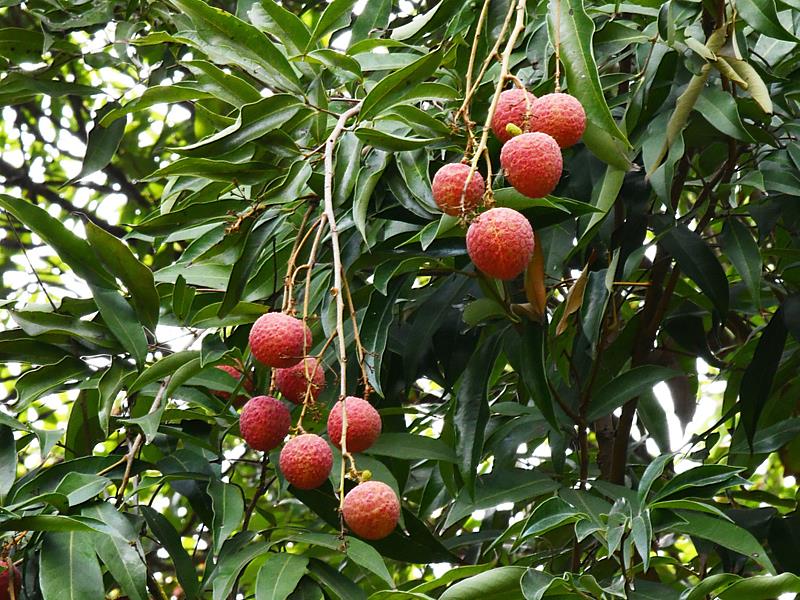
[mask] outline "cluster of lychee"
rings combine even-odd
[[[585,112],[579,101],[571,95],[560,93],[551,93],[538,98],[529,91],[515,88],[501,92],[491,123],[493,133],[503,144],[500,156],[500,163],[508,182],[520,193],[531,198],[544,197],[553,191],[561,178],[563,166],[561,150],[578,142],[583,134],[586,124]],[[534,235],[531,225],[521,213],[511,208],[492,208],[476,217],[468,229],[466,240],[468,254],[477,268],[487,275],[504,280],[514,279],[524,271],[532,256],[534,247]],[[444,213],[455,216],[464,216],[474,211],[480,206],[486,190],[486,185],[480,173],[475,171],[470,179],[470,165],[463,163],[450,163],[438,170],[431,184],[434,201]]]
[[[302,404],[308,396],[315,401],[325,387],[324,369],[315,358],[305,356],[312,343],[311,331],[303,321],[287,314],[274,312],[263,315],[253,324],[249,336],[249,344],[253,357],[264,365],[275,369],[275,383],[283,398],[295,404]],[[343,514],[346,523],[353,532],[365,539],[382,539],[393,531],[399,519],[401,503],[390,486],[378,481],[364,481],[351,490],[344,499]],[[317,488],[328,479],[333,465],[333,454],[329,445],[320,435],[302,432],[284,444],[280,452],[279,467],[285,479],[297,489],[306,490]],[[257,395],[244,403],[240,416],[240,433],[248,445],[255,450],[268,452],[280,446],[291,430],[291,415],[286,405],[277,398],[266,395]],[[349,396],[333,405],[327,420],[327,432],[331,443],[341,450],[344,409],[347,419],[346,448],[348,453],[363,452],[372,446],[381,433],[382,423],[379,413],[366,399]],[[237,379],[244,377],[243,386],[252,394],[254,387],[239,367],[225,367],[226,372]]]

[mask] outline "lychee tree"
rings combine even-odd
[[[0,0],[0,244],[3,406],[0,415],[0,599],[311,599],[770,598],[800,592],[796,474],[800,471],[798,388],[800,197],[800,4],[795,0],[639,0],[611,3],[570,0],[422,0],[63,2]]]

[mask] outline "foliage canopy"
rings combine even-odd
[[[0,454],[2,558],[17,561],[24,577],[21,598],[290,598],[463,600],[477,598],[768,598],[800,590],[800,521],[792,478],[800,471],[798,398],[800,357],[800,142],[800,4],[795,0],[639,0],[605,3],[586,0],[254,1],[64,2],[0,0],[0,177],[0,267],[2,291]],[[353,486],[336,451],[332,481],[311,492],[288,487],[277,470],[277,450],[263,457],[239,439],[237,410],[213,391],[246,392],[216,365],[252,365],[256,391],[267,393],[272,375],[249,356],[249,326],[267,310],[290,310],[307,319],[329,383],[316,405],[292,410],[307,431],[324,432],[326,410],[341,394],[367,394],[383,417],[383,434],[355,463],[395,489],[404,504],[400,527],[381,542],[339,535],[338,493]],[[539,95],[561,88],[581,100],[589,120],[583,142],[564,151],[564,175],[553,196],[529,200],[507,185],[499,171],[499,143],[483,131],[497,90],[519,84]],[[524,277],[504,284],[477,273],[466,255],[463,220],[438,213],[430,192],[431,174],[466,153],[494,189],[485,201],[521,210],[536,230],[536,251]],[[705,420],[692,420],[700,400]]]

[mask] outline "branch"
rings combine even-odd
[[[61,207],[71,213],[81,212],[94,224],[117,237],[123,237],[127,232],[124,228],[110,224],[85,210],[80,209],[44,184],[38,183],[32,180],[28,172],[23,168],[17,168],[0,157],[0,175],[6,178],[5,186],[18,186],[24,189],[31,195],[43,198]]]
[[[336,327],[338,342],[340,373],[340,401],[342,401],[342,422],[341,445],[342,457],[340,471],[339,497],[340,503],[340,515],[344,502],[344,485],[348,453],[346,444],[347,424],[347,411],[344,402],[347,393],[346,374],[346,366],[347,356],[343,322],[344,306],[342,277],[343,271],[337,225],[334,211],[333,194],[334,162],[334,153],[336,142],[343,131],[348,119],[360,111],[362,104],[357,104],[343,113],[339,118],[325,145],[324,165],[325,169],[324,184],[324,214],[330,228],[334,267],[333,272],[334,280],[331,294],[335,296],[336,306]]]

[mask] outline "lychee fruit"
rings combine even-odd
[[[563,93],[551,93],[538,98],[533,106],[530,122],[530,130],[533,131],[546,133],[553,137],[561,148],[569,147],[577,143],[583,135],[586,125],[586,117],[584,109],[580,102],[573,96]]]
[[[0,568],[4,569],[0,575],[0,600],[8,600],[12,598],[11,589],[11,572],[7,567],[7,563],[3,562],[0,562]],[[13,597],[19,598],[22,582],[22,574],[16,566],[12,566],[13,572],[13,585],[14,593]]]
[[[258,318],[250,330],[249,339],[250,348],[255,358],[264,365],[276,368],[287,368],[299,363],[312,343],[311,332],[303,321],[283,313],[274,312],[265,314]]]
[[[241,365],[236,366],[230,365],[217,365],[216,368],[224,372],[237,381],[241,379],[244,374]],[[250,374],[244,376],[241,387],[250,394],[254,393],[255,386],[254,382]],[[241,394],[231,403],[237,408],[241,408],[247,402],[248,396]],[[229,392],[221,390],[216,390],[211,392],[216,396],[226,401],[230,396]]]
[[[478,269],[487,275],[504,280],[514,279],[525,270],[532,256],[534,247],[534,236],[532,228],[526,217],[513,209],[501,207],[488,210],[477,217],[469,226],[466,236],[467,251],[472,261]]]
[[[302,404],[309,389],[311,399],[316,400],[325,386],[325,375],[322,367],[315,358],[310,357],[300,361],[296,366],[276,370],[275,382],[278,389],[285,398],[295,404]],[[307,372],[310,377],[310,382],[307,376]]]
[[[281,450],[279,462],[280,470],[288,482],[299,489],[308,490],[318,487],[326,481],[331,471],[333,460],[332,452],[327,442],[318,435],[310,434],[303,434],[289,440]]]
[[[500,158],[501,165],[505,172],[506,178],[516,190],[526,196],[533,198],[538,198],[546,196],[554,190],[560,179],[563,165],[560,147],[556,141],[549,134],[538,132],[522,134],[511,139],[502,148]]]
[[[368,401],[358,397],[348,396],[344,402],[347,413],[347,431],[346,440],[348,452],[362,452],[370,448],[381,433],[382,423],[379,413]],[[330,440],[337,448],[341,448],[342,428],[342,401],[338,401],[328,414],[327,429]]]
[[[435,202],[442,212],[452,216],[458,216],[462,214],[462,193],[463,195],[463,212],[471,212],[480,204],[485,190],[485,183],[481,174],[475,170],[465,191],[464,186],[470,170],[470,166],[463,163],[451,163],[445,165],[435,173],[432,183],[432,194]]]
[[[346,494],[343,505],[343,514],[345,522],[352,532],[362,538],[370,540],[378,540],[386,537],[394,530],[398,522],[400,514],[400,502],[393,489],[385,483],[377,481],[368,481],[359,484]]]
[[[530,131],[530,118],[533,104],[537,97],[533,93],[517,88],[501,92],[491,123],[491,127],[494,134],[500,141],[504,143],[511,139],[513,135],[505,128],[509,124],[513,124],[523,131]]]
[[[256,396],[249,400],[242,409],[239,422],[241,436],[251,448],[267,452],[277,447],[283,440],[288,433],[291,423],[290,413],[286,406],[278,400],[269,396]]]

